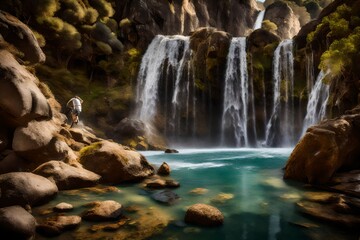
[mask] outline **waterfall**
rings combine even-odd
[[[232,38],[227,59],[227,65],[225,79],[224,93],[223,108],[221,134],[221,140],[223,145],[227,143],[227,140],[231,137],[232,142],[236,147],[245,146],[249,146],[248,127],[249,88],[248,79],[246,45],[246,37],[239,37],[237,38]]]
[[[293,44],[292,40],[287,39],[281,42],[276,49],[274,53],[273,66],[273,108],[270,120],[268,122],[266,129],[266,137],[265,144],[268,146],[290,146],[294,145],[296,140],[294,128],[294,101],[293,97],[294,93],[294,89]]]
[[[165,92],[166,98],[169,97],[167,92],[168,84],[176,84],[170,82],[169,76],[172,76],[176,83],[179,83],[184,67],[185,67],[184,58],[188,56],[189,48],[189,37],[181,36],[167,36],[157,35],[150,44],[142,59],[137,81],[136,102],[136,117],[146,123],[152,123],[158,111],[159,99],[159,83],[165,71]],[[177,104],[176,99],[173,104]],[[165,106],[166,112],[169,110]]]
[[[325,78],[326,74],[322,71],[320,71],[314,86],[309,96],[309,98],[307,106],[307,113],[304,120],[303,129],[303,134],[305,133],[308,127],[319,122],[319,121],[323,120],[326,114],[326,107],[329,96],[329,85],[323,83],[323,79]]]
[[[262,27],[262,23],[264,18],[265,12],[265,10],[261,10],[263,11],[260,11],[256,19],[255,23],[253,27],[253,30],[256,30],[261,28]]]

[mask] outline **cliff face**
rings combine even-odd
[[[330,95],[327,109],[329,114],[328,117],[336,117],[355,107],[359,104],[359,100],[358,95],[360,91],[359,75],[359,71],[355,64],[359,58],[358,49],[359,29],[358,12],[360,8],[358,1],[345,1],[339,0],[332,3],[321,12],[319,18],[305,25],[294,39],[297,46],[297,55],[300,60],[300,65],[306,66],[306,56],[312,56],[315,75],[320,71],[329,72],[328,78],[325,80],[330,87]]]
[[[116,17],[123,19],[128,19],[132,24],[133,31],[129,31],[125,38],[130,41],[134,40],[135,35],[140,38],[148,36],[153,36],[157,34],[170,35],[180,34],[187,35],[191,32],[200,27],[213,27],[227,32],[235,36],[245,36],[252,29],[258,10],[255,0],[250,0],[242,1],[238,0],[224,1],[214,1],[216,0],[206,1],[202,0],[198,1],[179,0],[159,1],[152,0],[146,1],[135,0],[135,1],[125,0],[117,8],[117,13]]]

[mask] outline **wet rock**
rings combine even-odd
[[[114,223],[97,224],[93,225],[90,229],[90,231],[95,232],[100,231],[104,231],[111,232],[115,231],[119,229],[126,224],[129,220],[129,218],[123,217],[120,220]]]
[[[81,217],[77,216],[57,216],[53,217],[47,218],[39,223],[38,224],[36,228],[36,231],[42,235],[49,237],[54,237],[59,235],[65,231],[72,230],[76,228],[80,225],[81,221]]]
[[[24,206],[28,204],[34,206],[48,202],[56,196],[58,192],[57,186],[52,182],[46,178],[32,173],[24,172],[14,172],[0,175],[0,207],[4,207],[14,205],[19,205]]]
[[[149,239],[153,236],[162,232],[166,227],[170,221],[170,217],[160,209],[153,207],[151,208],[143,208],[139,210],[136,214],[132,215],[131,221],[126,219],[122,218],[119,221],[113,222],[110,224],[96,224],[89,228],[83,228],[78,230],[74,233],[75,239],[121,239],[142,240]],[[123,219],[126,221],[126,222],[122,229],[122,223]],[[116,231],[117,228],[120,231]]]
[[[54,211],[59,212],[65,212],[72,211],[74,207],[72,207],[74,206],[70,204],[65,202],[62,202],[58,204],[54,207]]]
[[[206,227],[213,227],[222,225],[224,221],[224,217],[222,213],[216,208],[212,206],[204,204],[195,204],[188,208],[185,215],[185,222],[191,224],[193,224]]]
[[[219,204],[223,204],[228,201],[234,198],[234,195],[229,193],[221,193],[219,194],[212,199],[211,200],[212,203]]]
[[[301,201],[297,203],[297,206],[299,211],[304,214],[325,222],[333,224],[339,227],[343,227],[347,228],[356,229],[360,226],[360,219],[359,215],[349,214],[351,213],[344,214],[338,213],[340,212],[335,211],[333,207],[329,207],[328,205],[324,205],[317,203],[306,201]]]
[[[166,179],[168,180],[157,178],[159,179],[154,179],[146,181],[147,182],[145,186],[148,188],[154,189],[171,188],[176,188],[180,186],[180,183],[176,181],[171,179]]]
[[[122,205],[119,203],[115,201],[111,200],[106,200],[108,201],[97,201],[87,205],[93,208],[87,210],[82,213],[82,217],[84,220],[91,221],[102,221],[115,220],[119,218],[122,214]]]
[[[125,182],[141,180],[149,176],[154,174],[154,168],[149,163],[145,157],[139,153],[134,151],[124,149],[122,146],[116,143],[108,141],[101,141],[84,148],[81,152],[80,160],[79,160],[83,167],[100,175],[102,183],[106,183],[115,184]]]
[[[167,149],[166,148],[165,153],[179,153],[179,151],[175,149]]]
[[[172,205],[176,203],[180,198],[181,197],[177,194],[169,190],[162,190],[164,191],[157,192],[151,195],[152,198],[157,201],[161,203],[166,203],[164,204]]]
[[[36,221],[34,217],[27,211],[23,208],[19,206],[9,206],[11,207],[0,208],[0,231],[3,237],[7,236],[13,239],[32,239],[35,235],[36,225]]]
[[[170,166],[165,162],[163,162],[161,166],[159,168],[157,172],[158,175],[166,176],[170,175],[171,169],[170,171]]]
[[[34,173],[43,176],[54,182],[58,186],[59,190],[64,190],[80,188],[95,186],[100,180],[100,175],[94,173],[90,171],[83,168],[77,168],[60,161],[51,161],[41,165],[32,172]]]

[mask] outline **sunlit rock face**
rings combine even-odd
[[[359,169],[359,164],[357,160],[360,155],[360,151],[358,147],[360,143],[359,134],[359,124],[360,116],[358,110],[350,115],[345,115],[340,118],[324,121],[319,124],[308,129],[306,133],[296,146],[287,163],[285,169],[285,178],[290,179],[317,184],[323,184],[328,182],[336,172],[343,170]]]
[[[133,25],[124,32],[126,38],[131,42],[139,41],[141,44],[150,41],[154,35],[158,34],[169,35],[173,35],[178,34],[187,35],[191,32],[200,27],[213,27],[230,33],[236,36],[243,36],[248,34],[252,29],[256,16],[259,11],[255,0],[251,0],[241,1],[237,0],[227,1],[221,1],[213,0],[209,1],[201,0],[197,1],[181,0],[156,1],[156,0],[143,1],[137,0],[133,1],[127,0],[120,3],[116,10],[122,19],[128,18]]]
[[[299,31],[301,27],[300,24],[298,17],[294,14],[293,10],[284,2],[279,1],[272,4],[268,7],[267,7],[265,15],[264,20],[268,20],[276,24],[277,28],[276,32],[278,36],[282,38],[283,39],[290,39],[296,35]]]

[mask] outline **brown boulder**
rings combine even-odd
[[[120,145],[116,143],[108,141],[101,141],[84,148],[80,152],[80,158],[79,160],[83,167],[102,176],[101,181],[104,183],[118,184],[118,183],[141,180],[153,174],[154,173],[154,169],[148,162],[144,156],[137,152],[125,149]]]
[[[277,25],[277,29],[276,32],[279,37],[283,39],[290,39],[294,37],[299,31],[301,28],[299,20],[287,3],[282,1],[277,1],[272,4],[266,8],[265,17],[264,15],[264,20],[269,20]]]
[[[159,175],[167,176],[170,175],[171,169],[170,171],[170,166],[165,162],[163,162],[161,166],[159,168],[157,172],[158,176]]]
[[[309,128],[298,144],[296,146],[290,156],[285,167],[285,171],[284,178],[317,184],[322,184],[327,183],[336,172],[341,169],[357,169],[359,166],[357,159],[360,153],[360,141],[358,129],[359,129],[360,113],[353,115],[345,115],[340,118],[324,121],[318,125]]]
[[[0,113],[3,117],[4,120],[14,126],[24,125],[28,122],[34,119],[48,119],[52,117],[52,112],[47,100],[37,85],[38,79],[16,61],[13,55],[7,51],[3,50],[0,50],[0,60],[1,58],[0,67]]]
[[[19,127],[15,130],[12,147],[18,155],[22,157],[27,160],[32,166],[31,170],[33,170],[41,164],[51,160],[59,160],[69,162],[73,162],[77,157],[73,150],[68,146],[63,137],[58,134],[60,130],[60,126],[53,121],[30,121],[27,126],[23,127]]]
[[[56,184],[59,190],[64,190],[81,188],[95,186],[98,182],[101,177],[97,174],[83,168],[79,168],[71,166],[63,162],[59,161],[51,161],[41,165],[32,172],[47,178],[52,181]]]
[[[185,217],[185,222],[188,223],[206,227],[211,227],[218,226],[222,225],[224,221],[224,217],[222,213],[216,208],[212,206],[204,204],[197,204],[190,206],[186,212]]]
[[[12,239],[31,239],[35,236],[36,222],[35,218],[27,211],[23,208],[19,206],[11,206],[9,207],[0,208],[0,231],[3,236],[9,237]]]
[[[0,33],[6,41],[12,44],[25,54],[25,59],[33,63],[45,62],[46,56],[41,49],[37,40],[33,33],[28,26],[23,23],[18,19],[11,15],[5,12],[0,10]]]
[[[122,205],[119,203],[115,201],[109,200],[105,201],[99,201],[93,202],[87,206],[91,206],[92,208],[83,212],[81,217],[85,220],[92,221],[101,221],[114,220],[119,218],[122,214]]]
[[[14,172],[0,175],[0,207],[4,207],[14,205],[19,205],[23,206],[28,205],[33,206],[45,203],[49,201],[55,197],[58,192],[58,189],[56,185],[47,179],[41,176],[32,173],[24,172]]]

